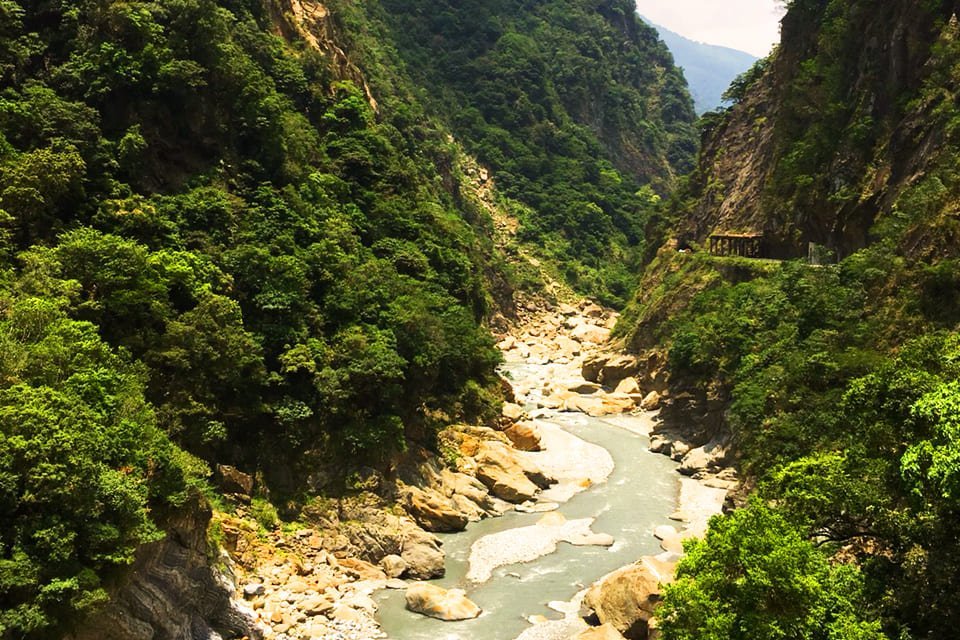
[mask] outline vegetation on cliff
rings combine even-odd
[[[165,508],[178,504],[204,468],[194,457],[263,471],[268,482],[283,492],[298,469],[339,459],[354,465],[381,460],[404,446],[405,434],[431,430],[434,420],[482,419],[494,409],[489,387],[498,357],[480,322],[493,303],[486,274],[495,274],[486,216],[445,188],[437,167],[452,167],[459,151],[427,122],[414,129],[396,112],[374,110],[361,88],[340,77],[320,50],[273,35],[275,23],[261,3],[213,1],[32,3],[0,1],[0,254],[0,504],[4,515],[0,543],[0,636],[41,637],[103,598],[104,577],[128,562],[136,546],[155,537]]]
[[[791,243],[823,242],[841,254],[838,264],[779,263],[685,253],[665,245],[644,278],[653,285],[641,291],[622,330],[637,347],[668,346],[672,389],[689,391],[699,404],[720,407],[719,426],[736,444],[742,467],[761,498],[776,511],[774,531],[781,541],[799,536],[815,543],[819,553],[859,568],[860,578],[831,587],[831,603],[861,593],[857,610],[892,638],[952,637],[960,621],[956,597],[960,567],[957,473],[960,398],[957,331],[960,326],[960,236],[957,232],[957,89],[960,49],[954,3],[811,1],[791,3],[779,51],[739,87],[738,104],[709,122],[702,156],[688,192],[675,203],[677,225],[694,247],[710,232],[754,228]],[[698,556],[684,565],[684,581],[666,597],[673,619],[664,637],[711,637],[710,624],[736,624],[742,637],[876,637],[854,626],[838,635],[828,627],[793,627],[790,607],[765,609],[779,626],[774,634],[767,620],[752,618],[724,588],[747,589],[756,568],[772,558],[765,550],[748,559],[724,556],[730,523],[718,520]],[[741,193],[714,180],[734,172],[762,171],[740,181]],[[782,592],[774,581],[763,588],[772,596]]]
[[[632,292],[645,239],[645,227],[658,193],[668,192],[677,176],[690,170],[696,146],[693,108],[683,78],[654,29],[641,21],[629,0],[554,0],[536,3],[501,0],[474,2],[387,0],[359,3],[340,0],[335,4],[347,21],[380,27],[361,42],[370,57],[383,56],[384,42],[395,44],[397,57],[417,82],[425,102],[495,175],[500,192],[515,201],[514,212],[521,222],[520,239],[557,263],[566,279],[580,291],[619,307]]]

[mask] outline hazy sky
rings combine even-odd
[[[773,0],[636,0],[639,13],[651,21],[693,40],[735,48],[760,56],[765,56],[779,39],[779,21],[783,13],[780,2]]]

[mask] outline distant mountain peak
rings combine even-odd
[[[696,41],[654,23],[643,16],[645,21],[656,29],[671,52],[677,65],[682,68],[695,103],[695,108],[698,114],[713,110],[723,105],[722,94],[737,76],[750,68],[759,59],[752,54],[728,47]]]

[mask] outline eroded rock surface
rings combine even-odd
[[[254,620],[253,611],[234,599],[236,587],[228,558],[221,558],[223,569],[216,568],[211,561],[206,533],[211,514],[210,508],[197,499],[179,511],[168,524],[168,534],[164,540],[141,547],[130,570],[108,605],[88,619],[68,640],[179,640],[186,638],[246,637],[259,640],[263,635]]]
[[[467,598],[465,592],[459,589],[452,589],[448,590],[435,585],[424,583],[414,583],[408,587],[405,596],[407,609],[414,612],[445,621],[456,621],[477,618],[482,612],[481,608]]]

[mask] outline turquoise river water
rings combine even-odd
[[[595,485],[560,506],[559,510],[568,520],[594,517],[593,532],[611,534],[617,542],[611,547],[576,547],[561,541],[556,552],[528,563],[510,565],[496,569],[488,582],[474,586],[465,579],[471,544],[482,536],[536,523],[542,514],[511,513],[472,524],[463,533],[440,535],[447,555],[446,576],[435,583],[446,588],[460,588],[485,611],[479,618],[461,622],[444,622],[406,611],[403,591],[385,591],[381,593],[379,618],[386,633],[394,640],[513,640],[529,627],[527,616],[541,615],[554,620],[563,617],[546,606],[551,601],[566,601],[598,578],[645,555],[657,554],[661,548],[651,532],[659,524],[669,524],[668,516],[675,510],[679,483],[675,463],[665,456],[649,453],[647,437],[628,428],[633,419],[640,425],[646,418],[624,415],[609,419],[589,417],[578,413],[550,413],[542,419],[560,426],[582,439],[608,449],[616,467],[606,482]]]

